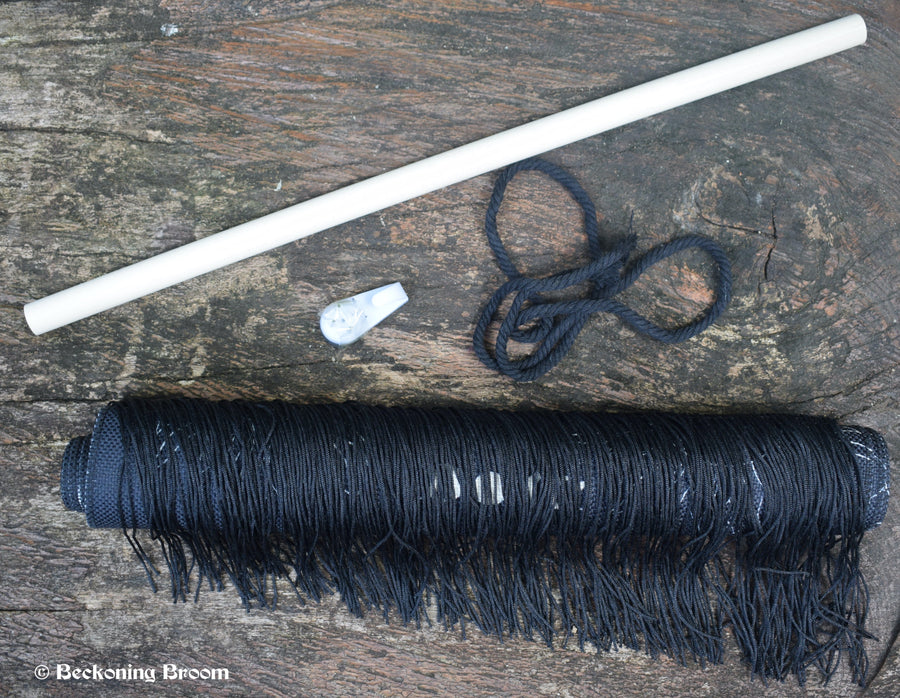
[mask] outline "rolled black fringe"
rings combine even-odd
[[[473,624],[486,633],[612,649],[626,647],[703,663],[721,661],[728,628],[754,675],[781,680],[794,673],[802,684],[813,667],[829,679],[845,655],[855,680],[864,685],[868,665],[864,646],[867,593],[859,565],[860,537],[883,520],[888,500],[888,455],[883,438],[871,429],[839,426],[832,420],[797,416],[723,416],[370,407],[356,404],[304,405],[174,399],[114,402],[101,411],[91,436],[74,439],[64,455],[60,492],[67,507],[84,512],[89,526],[124,528],[153,584],[157,573],[135,530],[148,529],[163,551],[174,600],[183,600],[206,583],[218,590],[229,580],[247,606],[275,604],[277,579],[286,580],[300,599],[317,601],[336,590],[354,615],[373,609],[407,623]]]

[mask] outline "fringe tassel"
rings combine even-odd
[[[845,655],[856,682],[864,684],[868,668],[864,646],[867,593],[858,562],[862,531],[881,521],[887,502],[887,454],[879,435],[863,430],[844,432],[831,421],[794,417],[705,417],[448,411],[444,413],[355,406],[294,407],[270,403],[263,405],[172,401],[116,403],[100,415],[89,450],[80,442],[66,456],[94,459],[64,464],[65,500],[85,510],[91,525],[122,525],[152,583],[159,574],[136,529],[147,527],[162,551],[174,601],[185,601],[206,585],[215,590],[233,585],[247,607],[276,605],[278,580],[286,580],[299,600],[317,602],[336,591],[354,616],[376,611],[386,620],[466,629],[468,623],[497,638],[519,637],[605,651],[624,647],[702,664],[722,662],[726,635],[733,635],[753,675],[781,681],[793,673],[803,685],[811,668],[830,679]],[[116,505],[93,500],[111,472]],[[848,444],[847,433],[865,445],[861,460]]]

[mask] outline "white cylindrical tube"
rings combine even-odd
[[[26,320],[34,334],[41,334],[156,291],[382,209],[588,137],[821,58],[864,43],[867,29],[860,15],[851,15],[615,93],[395,169],[190,243],[24,305]]]

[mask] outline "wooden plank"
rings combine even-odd
[[[59,502],[58,462],[67,439],[89,430],[93,414],[105,401],[135,394],[363,401],[376,403],[698,410],[780,410],[832,416],[880,429],[899,453],[898,400],[900,241],[898,38],[900,19],[892,2],[856,2],[871,29],[867,46],[549,154],[576,175],[597,201],[605,240],[623,236],[632,212],[641,250],[683,233],[706,233],[725,247],[735,266],[734,300],[724,317],[703,335],[679,346],[660,346],[606,316],[592,319],[563,363],[536,383],[516,384],[485,369],[471,353],[471,333],[482,304],[502,280],[480,230],[493,177],[479,177],[43,336],[30,336],[21,314],[21,304],[114,268],[443,149],[843,14],[847,7],[835,2],[688,3],[590,2],[233,2],[99,0],[90,3],[24,2],[0,4],[0,247],[0,599],[0,689],[18,695],[70,694],[71,682],[34,679],[36,665],[229,668],[229,682],[169,680],[168,693],[360,694],[681,695],[801,694],[796,685],[751,683],[732,646],[723,667],[684,667],[631,652],[604,655],[506,640],[350,618],[335,599],[302,608],[284,593],[279,610],[244,612],[232,592],[202,594],[198,604],[172,605],[163,591],[153,596],[127,542],[115,532],[90,530]],[[586,259],[577,211],[560,190],[535,175],[524,175],[511,187],[499,221],[505,240],[524,269],[543,275]],[[870,657],[884,671],[873,683],[873,695],[890,695],[895,670],[900,520],[892,504],[885,524],[867,537],[862,554],[872,600]],[[317,312],[334,299],[395,280],[402,281],[412,301],[355,345],[337,350],[318,335]],[[686,255],[648,273],[625,299],[664,323],[691,316],[709,302],[709,270],[702,258]],[[813,680],[807,695],[845,695],[852,690],[843,673],[826,687]],[[146,687],[125,681],[90,685],[100,695],[139,694]]]

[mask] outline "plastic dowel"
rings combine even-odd
[[[395,169],[176,248],[24,305],[25,318],[35,335],[46,332],[255,255],[436,190],[644,118],[816,60],[866,42],[866,26],[860,15],[851,15],[615,93]]]

